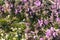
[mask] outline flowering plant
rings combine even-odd
[[[1,30],[0,35],[0,40],[60,40],[60,0],[1,0],[0,3],[0,32]]]

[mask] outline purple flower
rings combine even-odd
[[[18,12],[17,8],[16,10],[15,8],[15,14],[19,13]]]
[[[38,0],[33,3],[37,6],[40,6],[41,4],[42,3]]]
[[[57,24],[60,24],[60,18],[58,16],[56,19]]]
[[[52,27],[49,29],[53,32],[54,32],[54,28]]]
[[[51,5],[52,11],[55,11],[57,7],[56,8],[56,4],[52,4],[54,5]]]
[[[47,26],[48,23],[48,20],[45,19],[44,22]]]
[[[4,8],[2,8],[1,10],[3,13],[4,9]]]
[[[1,6],[0,7],[0,11],[3,12],[4,12],[4,8]]]
[[[59,22],[60,18],[58,17],[57,16],[56,21]]]
[[[55,32],[53,32],[53,37],[56,37],[57,33]]]
[[[40,40],[44,40],[44,38],[40,38]]]
[[[60,0],[54,0],[55,4],[56,2],[57,10],[60,6]]]
[[[46,32],[46,37],[48,38],[52,36],[52,33],[50,29],[49,28]]]
[[[58,12],[54,12],[56,13],[56,17],[58,17]]]
[[[10,4],[10,7],[13,8],[13,4]]]
[[[40,27],[43,25],[43,20],[39,20],[38,18],[38,23]]]

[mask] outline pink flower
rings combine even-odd
[[[44,38],[40,38],[40,40],[44,40]]]
[[[56,37],[57,33],[55,31],[53,34],[53,37]]]
[[[13,4],[10,4],[10,7],[13,7]]]
[[[19,13],[18,12],[17,8],[16,10],[15,8],[15,14]]]
[[[43,25],[43,20],[38,20],[38,23],[40,27]]]
[[[60,26],[60,18],[58,16],[56,19],[57,24],[59,24]]]
[[[33,3],[37,6],[40,6],[41,4],[42,3],[38,0]]]
[[[49,28],[46,32],[46,37],[48,38],[52,36],[52,33],[50,29]]]
[[[54,32],[54,28],[52,27],[49,29],[53,32]]]
[[[60,0],[54,0],[54,1],[57,5],[56,4],[57,8],[57,10],[60,6]]]
[[[57,23],[60,19],[58,16],[56,19]]]
[[[48,20],[45,19],[44,22],[47,26],[48,23]]]
[[[56,4],[50,6],[53,8],[51,9],[56,10]]]

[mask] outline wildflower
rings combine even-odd
[[[52,10],[56,10],[57,6],[56,8],[56,4],[52,5],[51,6]]]
[[[54,32],[54,28],[52,27],[49,29],[53,32]]]
[[[40,38],[40,40],[44,40],[44,38]]]
[[[10,7],[13,8],[13,4],[10,4]]]
[[[41,4],[42,3],[38,0],[33,3],[37,6],[40,6]]]
[[[47,26],[48,23],[48,20],[45,19],[44,22]]]
[[[55,32],[53,32],[53,37],[56,37],[57,33]]]
[[[56,19],[57,23],[60,19],[58,16]]]
[[[15,8],[15,14],[19,13],[18,12],[17,8],[16,10]]]
[[[52,36],[51,31],[49,28],[46,32],[46,37],[48,38]]]
[[[4,9],[1,5],[0,7],[0,11],[4,12]]]
[[[16,14],[20,12],[20,9],[15,9],[15,14]]]
[[[43,20],[38,20],[38,23],[40,27],[43,25]]]
[[[2,8],[1,10],[3,13],[4,9],[4,8]]]

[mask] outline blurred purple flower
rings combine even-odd
[[[19,13],[18,12],[17,8],[16,10],[15,8],[15,14]]]
[[[58,16],[56,19],[57,22],[60,22],[60,18]]]
[[[60,8],[60,0],[53,0],[55,4],[53,5],[56,5],[56,9]]]
[[[42,3],[38,0],[33,3],[37,6],[40,6],[41,4]]]
[[[44,22],[47,26],[48,23],[48,20],[45,19]]]
[[[20,5],[16,6],[20,9],[23,7]]]
[[[10,7],[13,8],[13,4],[10,4]]]
[[[41,19],[40,21],[38,18],[38,23],[40,27],[43,25],[43,20]]]
[[[57,33],[55,32],[53,32],[53,37],[56,37]]]
[[[51,5],[52,11],[55,11],[57,9],[56,4],[52,4],[54,5]]]
[[[58,12],[54,12],[56,13],[56,17],[58,17]]]
[[[53,32],[54,32],[54,28],[52,27],[49,29]]]
[[[60,18],[58,16],[56,19],[57,24],[60,25]]]
[[[1,10],[3,13],[4,9],[4,8],[2,8]]]
[[[0,7],[0,11],[3,12],[4,10],[4,9],[1,5]]]
[[[40,38],[40,40],[44,40],[44,38]]]
[[[48,38],[52,36],[52,33],[50,29],[47,29],[46,34],[47,39]]]

